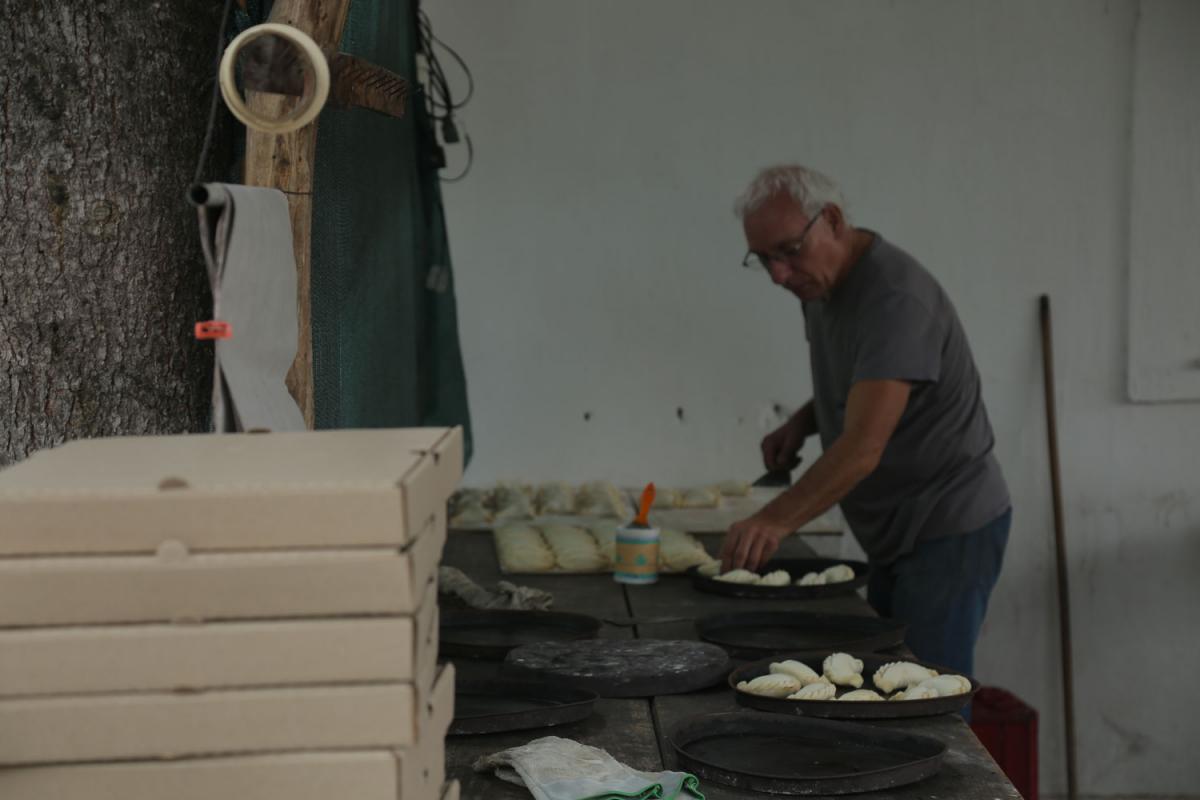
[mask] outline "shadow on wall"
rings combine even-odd
[[[1166,687],[1192,685],[1200,659],[1200,637],[1195,636],[1195,615],[1200,606],[1196,577],[1200,572],[1200,497],[1178,491],[1149,496],[1076,502],[1068,517],[1067,546],[1070,568],[1077,744],[1081,791],[1126,793],[1163,791],[1179,798],[1174,782],[1180,774],[1194,773],[1194,746],[1200,739],[1200,717],[1180,705],[1178,696]],[[1065,787],[1058,618],[1053,553],[1048,547],[1046,560],[1009,560],[996,592],[981,643],[980,671],[985,682],[1010,688],[1039,711],[1042,788],[1052,793]],[[1036,526],[1048,537],[1048,526]]]

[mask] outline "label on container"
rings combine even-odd
[[[628,583],[654,583],[658,576],[659,542],[659,533],[657,529],[649,528],[619,528],[616,533],[616,557],[613,570],[614,581]]]

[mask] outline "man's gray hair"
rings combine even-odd
[[[764,169],[757,175],[736,201],[735,212],[742,219],[759,208],[771,197],[780,193],[787,193],[798,203],[809,218],[817,214],[827,205],[837,205],[845,213],[844,203],[841,192],[832,179],[817,171],[798,165],[780,165]]]

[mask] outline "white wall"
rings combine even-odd
[[[1081,782],[1088,794],[1196,794],[1200,721],[1196,687],[1200,559],[1200,405],[1136,406],[1125,402],[1131,82],[1137,4],[1091,0],[840,2],[677,0],[425,0],[436,31],[463,54],[477,74],[478,95],[463,115],[477,155],[470,178],[445,188],[477,448],[467,481],[481,483],[505,476],[688,483],[758,473],[757,444],[775,402],[795,407],[810,386],[798,304],[762,277],[736,267],[744,248],[731,200],[759,166],[801,160],[840,179],[855,218],[915,253],[939,278],[955,300],[972,340],[1017,511],[1008,559],[977,656],[983,680],[1011,688],[1041,711],[1043,787],[1063,790],[1056,606],[1036,297],[1046,291],[1053,297],[1075,635]]]

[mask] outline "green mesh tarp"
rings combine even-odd
[[[424,114],[424,98],[416,84],[416,0],[352,0],[341,49],[409,78],[411,85],[406,117],[396,119],[363,109],[325,109],[319,120],[315,165],[311,293],[316,421],[319,428],[463,425],[470,443],[466,388],[459,343],[454,292],[436,168],[428,157],[431,132]]]

